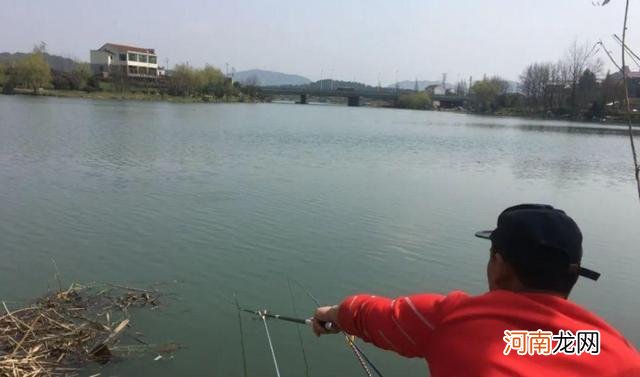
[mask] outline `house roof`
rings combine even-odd
[[[144,48],[126,45],[111,43],[106,43],[99,49],[111,48],[117,50],[121,52],[130,51],[145,53],[151,54],[155,54],[155,50],[151,48]]]
[[[640,72],[628,72],[627,77],[630,80],[636,80],[640,79]],[[622,73],[618,71],[619,72],[615,72],[610,75],[612,79],[617,80],[622,80]]]

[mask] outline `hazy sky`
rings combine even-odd
[[[615,47],[611,34],[620,33],[624,7],[624,0],[613,0],[605,7],[593,6],[591,0],[334,0],[238,0],[220,1],[188,0],[174,1],[120,0],[98,1],[76,0],[0,0],[0,51],[27,51],[38,41],[45,41],[50,52],[69,56],[88,61],[90,49],[99,48],[105,41],[155,48],[162,63],[168,58],[170,65],[187,61],[196,67],[209,63],[224,69],[226,61],[238,70],[258,68],[304,75],[313,80],[332,75],[336,78],[377,84],[379,78],[383,85],[393,82],[397,72],[398,80],[428,79],[439,80],[446,71],[449,83],[461,78],[498,74],[515,81],[526,65],[534,61],[556,61],[574,39],[594,42],[602,38],[611,50]],[[640,1],[631,0],[629,43],[640,50],[640,17]]]

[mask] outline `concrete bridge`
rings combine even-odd
[[[308,97],[340,97],[347,98],[347,102],[348,106],[360,106],[360,98],[366,98],[390,101],[395,103],[401,94],[410,94],[415,92],[408,90],[383,89],[377,90],[368,90],[345,88],[339,88],[331,90],[327,89],[286,87],[263,87],[260,89],[263,94],[272,96],[277,95],[299,96],[300,99],[299,104],[306,104]],[[463,106],[467,98],[462,96],[448,95],[432,95],[432,100],[440,102],[441,106],[449,108],[454,107]]]

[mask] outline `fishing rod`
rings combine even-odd
[[[238,302],[234,293],[235,305],[239,314],[243,312],[252,314],[261,319],[264,325],[277,377],[281,377],[267,322],[267,318],[302,325],[308,325],[312,326],[315,320],[311,318],[300,318],[273,313],[265,309],[261,310],[254,310],[241,307]],[[375,365],[358,346],[355,342],[355,338],[341,331],[344,336],[348,346],[352,350],[364,372],[369,377],[374,377],[369,367],[371,367],[379,377],[384,377]],[[289,281],[295,282],[314,302],[317,306],[321,306],[320,301],[297,280],[289,278]],[[243,340],[241,315],[239,316],[241,339],[242,355],[245,377],[247,376],[245,348]],[[333,322],[317,321],[324,329],[329,331],[336,328]],[[306,364],[306,355],[303,356]]]
[[[252,310],[241,307],[238,302],[234,294],[235,304],[238,311],[238,316],[240,324],[242,355],[243,364],[245,377],[247,377],[246,358],[246,354],[242,332],[242,323],[240,313],[244,312],[253,314],[259,317],[263,322],[269,346],[277,377],[281,377],[280,371],[267,322],[267,318],[305,325],[313,325],[313,319],[305,319],[282,315],[272,313],[267,310]],[[327,330],[331,330],[334,326],[332,322],[327,322],[319,321],[317,322]],[[305,357],[305,363],[306,361],[306,355]]]
[[[365,373],[368,377],[372,377],[372,374],[369,368],[369,366],[374,370],[379,377],[383,377],[382,373],[379,370],[375,365],[358,346],[355,342],[355,338],[342,331],[348,346],[353,352],[358,361],[363,369]],[[306,294],[318,307],[322,306],[320,300],[315,296],[305,287],[298,281],[289,277],[287,281],[292,281],[298,285]]]
[[[304,325],[312,325],[314,320],[310,318],[305,319],[272,313],[267,310],[254,310],[238,307],[240,311],[253,314],[259,317],[269,318],[289,322]],[[331,330],[335,325],[331,322],[325,322],[319,321],[318,323],[327,330]]]

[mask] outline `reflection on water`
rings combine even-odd
[[[640,341],[635,315],[640,309],[637,243],[640,206],[635,199],[632,162],[624,127],[400,110],[276,104],[239,104],[221,105],[72,100],[0,96],[0,249],[5,260],[0,265],[0,297],[8,301],[29,298],[45,290],[54,277],[51,259],[55,259],[66,281],[112,281],[131,284],[180,281],[171,287],[180,299],[163,312],[147,314],[135,321],[151,341],[175,340],[188,346],[165,364],[139,360],[108,366],[105,373],[116,375],[242,375],[236,314],[229,300],[235,292],[245,305],[288,313],[291,309],[286,276],[299,280],[326,304],[359,290],[392,295],[428,290],[442,292],[460,288],[476,294],[484,291],[487,245],[473,238],[474,231],[492,226],[499,211],[516,202],[548,202],[568,211],[581,225],[585,238],[585,263],[604,273],[599,283],[579,282],[573,299],[603,315],[638,345]],[[303,332],[311,372],[320,375],[357,375],[361,372],[340,339],[314,340],[310,333]],[[290,324],[272,324],[282,369],[293,375],[304,369],[297,336]],[[259,323],[247,321],[245,336],[250,374],[271,373],[270,359]],[[424,376],[424,364],[366,348],[388,375]],[[298,309],[310,316],[313,305],[303,291],[293,290]]]

